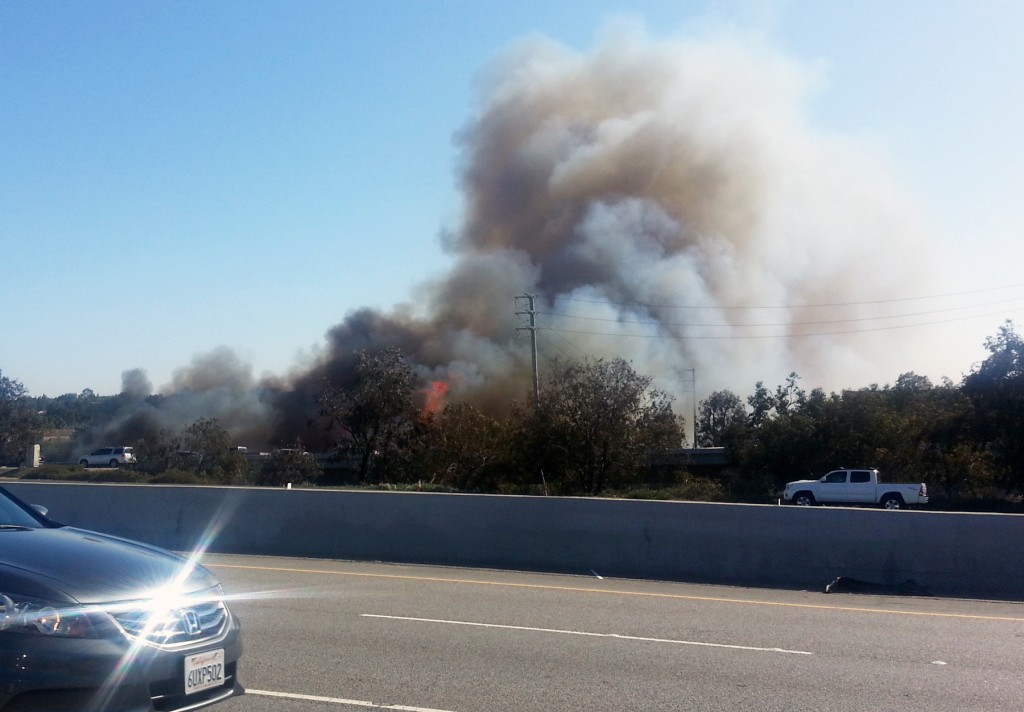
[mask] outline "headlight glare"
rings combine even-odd
[[[109,616],[98,610],[91,610],[77,606],[68,607],[37,599],[0,593],[0,632],[42,635],[71,638],[96,638],[107,637],[115,630]]]

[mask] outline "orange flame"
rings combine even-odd
[[[449,385],[444,381],[438,380],[432,382],[429,388],[425,390],[425,402],[420,416],[425,416],[439,412],[444,406],[444,401],[449,389]]]

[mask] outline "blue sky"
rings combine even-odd
[[[0,4],[0,243],[4,268],[0,288],[0,370],[39,396],[80,391],[117,394],[124,370],[142,368],[158,390],[197,355],[226,345],[259,375],[284,373],[316,355],[329,328],[361,305],[382,309],[417,300],[416,286],[450,266],[439,237],[460,222],[458,133],[475,114],[481,73],[496,54],[527,35],[541,35],[584,53],[617,18],[640,23],[654,39],[729,34],[741,42],[771,48],[815,77],[802,118],[812,130],[864,143],[880,155],[930,231],[929,247],[953,265],[942,292],[962,292],[1023,283],[1024,90],[1024,4],[1013,2],[809,2],[694,2],[374,0],[261,2],[141,2],[6,0]],[[985,355],[980,343],[1006,318],[1021,320],[1022,300],[944,327],[950,346],[931,362],[904,368],[957,378]],[[1021,287],[988,298],[1024,297]],[[766,382],[779,383],[786,373],[765,373]]]

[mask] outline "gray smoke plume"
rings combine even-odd
[[[483,76],[480,109],[460,134],[464,217],[445,245],[457,260],[450,274],[422,289],[425,313],[355,313],[329,333],[330,351],[320,369],[327,373],[354,348],[400,345],[427,378],[447,379],[453,396],[500,408],[529,392],[528,348],[512,299],[526,293],[539,295],[541,352],[548,355],[624,357],[678,397],[690,390],[690,369],[698,369],[705,387],[750,392],[757,379],[780,384],[789,372],[798,371],[809,385],[839,389],[879,375],[879,355],[919,341],[871,328],[894,323],[868,318],[879,309],[863,303],[922,289],[922,235],[912,208],[891,185],[885,166],[861,145],[814,133],[802,120],[802,103],[814,76],[768,50],[752,50],[730,41],[654,42],[631,28],[618,28],[590,53],[578,53],[544,39],[525,40],[500,56]],[[919,348],[899,353],[910,371]],[[858,333],[808,336],[856,329]]]
[[[138,443],[143,440],[153,443],[165,436],[174,437],[199,418],[216,418],[224,425],[235,442],[242,444],[250,442],[257,446],[272,442],[278,415],[272,403],[275,393],[264,386],[258,386],[251,373],[251,366],[241,361],[230,349],[220,347],[206,354],[196,356],[190,365],[175,371],[172,382],[163,395],[151,396],[153,390],[147,375],[139,368],[122,373],[122,391],[114,404],[116,409],[105,422],[79,435],[78,447],[83,450],[102,445]]]
[[[467,400],[496,414],[527,398],[530,388],[529,342],[513,298],[522,294],[538,295],[541,355],[623,357],[679,399],[689,398],[692,368],[699,373],[703,395],[721,387],[748,394],[759,379],[774,385],[796,370],[807,387],[856,387],[915,368],[915,356],[933,348],[916,333],[880,330],[890,325],[869,302],[923,290],[922,235],[913,208],[893,186],[883,161],[863,145],[815,132],[805,124],[803,104],[816,76],[765,48],[751,49],[729,40],[655,42],[633,28],[616,28],[591,51],[582,54],[541,38],[526,39],[499,56],[481,77],[479,110],[458,135],[464,214],[444,243],[456,262],[448,275],[418,288],[416,309],[401,306],[385,314],[364,308],[331,329],[319,361],[278,384],[257,386],[233,356],[218,351],[178,373],[161,407],[175,413],[203,407],[202,415],[246,419],[255,434],[283,443],[302,432],[323,377],[339,383],[350,377],[355,350],[400,346],[424,381],[446,380],[451,400]],[[881,367],[882,354],[900,354],[900,365]]]
[[[153,393],[153,389],[152,384],[145,372],[140,369],[132,369],[122,373],[122,385],[121,394],[130,400],[135,401],[141,401]]]

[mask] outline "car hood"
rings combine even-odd
[[[15,593],[53,600],[86,604],[120,601],[147,597],[154,589],[177,583],[178,591],[185,593],[206,589],[217,584],[216,578],[202,566],[191,567],[184,558],[161,549],[132,541],[71,527],[0,530],[0,592]]]
[[[800,480],[788,482],[786,485],[786,488],[790,488],[799,485],[801,485],[820,482],[820,480],[814,479],[807,479],[805,480]]]

